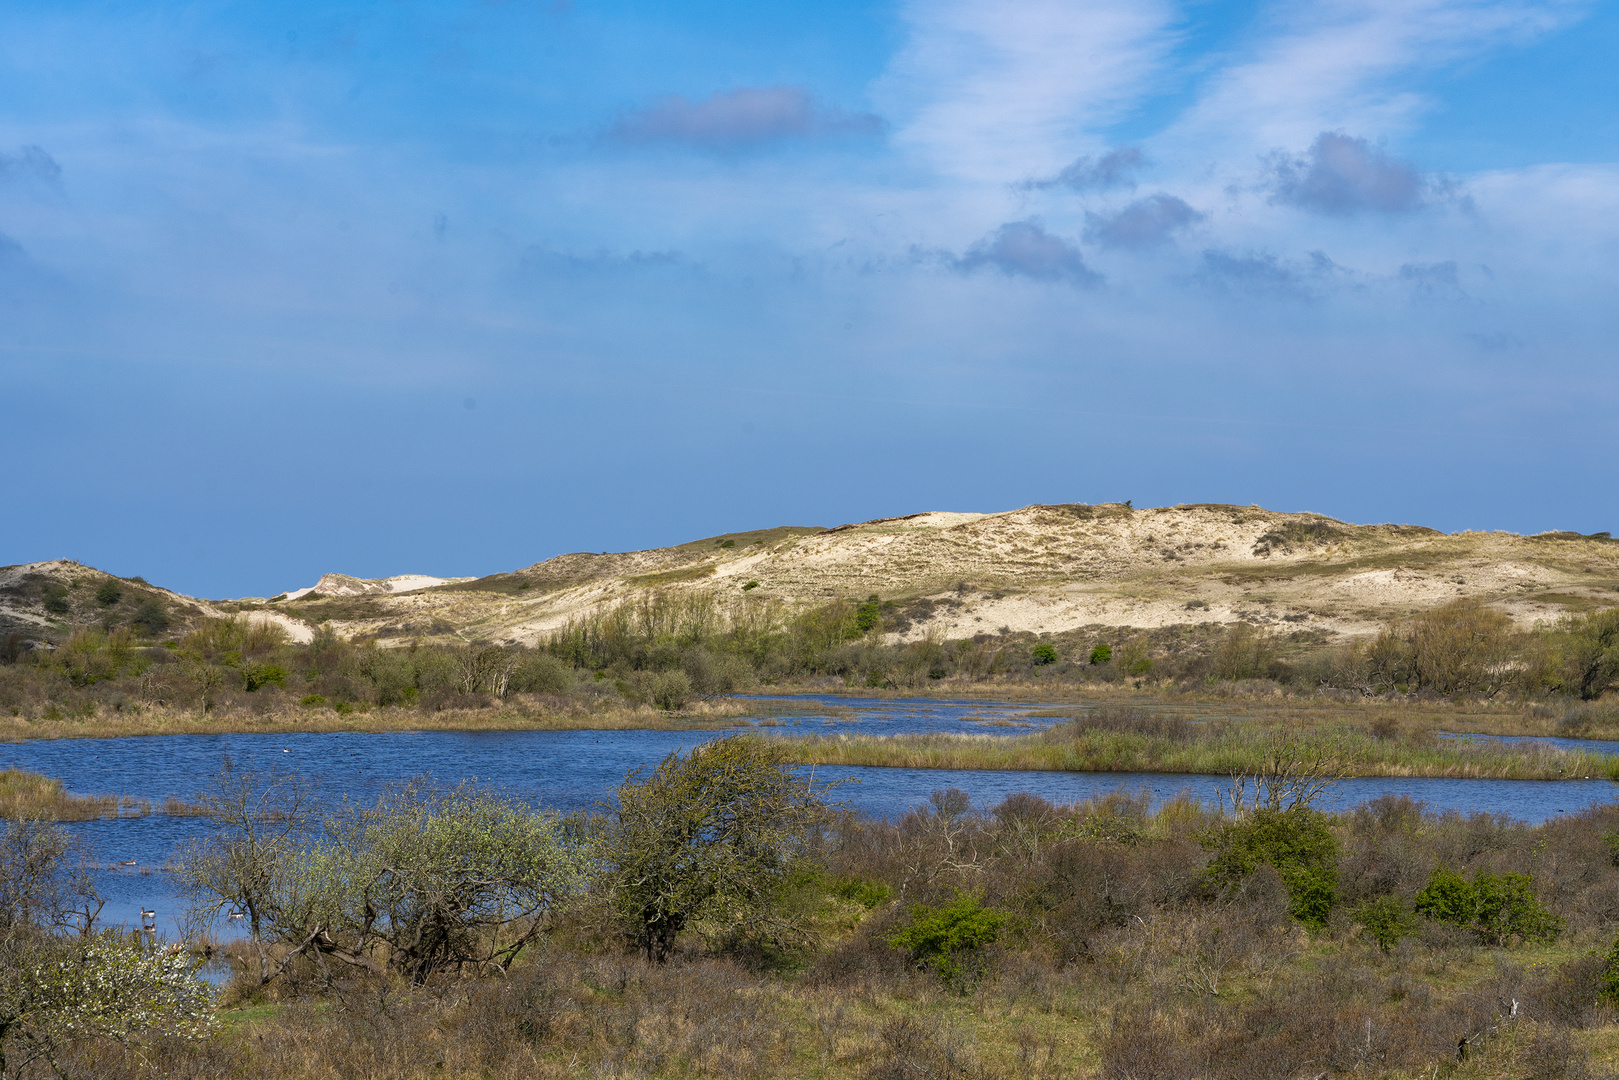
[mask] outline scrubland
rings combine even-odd
[[[1305,776],[1277,776],[1235,815],[1178,798],[1155,810],[1125,793],[1065,807],[1022,794],[983,810],[949,789],[895,822],[846,814],[772,763],[757,741],[740,738],[627,778],[618,806],[595,815],[553,819],[473,791],[400,790],[372,808],[301,821],[295,778],[227,776],[200,800],[219,832],[176,862],[199,907],[249,907],[255,936],[223,946],[198,935],[185,948],[231,970],[220,997],[200,1015],[191,998],[116,1025],[117,1003],[101,1004],[102,1034],[37,1031],[49,1003],[4,1036],[15,1064],[25,1034],[52,1049],[15,1075],[237,1077],[698,1077],[999,1078],[1596,1077],[1612,1075],[1619,1042],[1619,804],[1532,827],[1487,814],[1438,813],[1394,796],[1336,815],[1314,810]],[[47,949],[35,932],[5,938],[5,949]],[[691,833],[646,827],[658,820],[693,823]],[[47,948],[76,949],[73,927]],[[5,852],[26,846],[7,831]]]

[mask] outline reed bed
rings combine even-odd
[[[1386,739],[1345,723],[1302,725],[1254,722],[1199,723],[1132,710],[1106,710],[1028,735],[929,734],[885,736],[769,736],[786,761],[801,764],[976,770],[1016,770],[1230,775],[1258,772],[1280,751],[1297,760],[1326,762],[1342,776],[1541,780],[1600,778],[1619,781],[1619,756],[1561,749],[1541,742],[1511,744],[1483,738],[1439,738],[1425,732]]]
[[[146,816],[152,812],[151,801],[128,796],[108,795],[80,796],[68,794],[60,781],[16,768],[0,769],[0,819],[25,820],[79,821],[109,818]]]
[[[0,742],[69,738],[114,738],[150,735],[426,731],[625,730],[710,730],[738,726],[744,713],[759,711],[728,700],[700,704],[683,712],[671,713],[646,707],[556,710],[498,707],[430,712],[408,707],[379,707],[343,713],[327,707],[311,708],[292,706],[269,711],[173,709],[158,707],[119,711],[103,709],[88,717],[59,719],[0,717]]]

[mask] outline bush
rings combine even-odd
[[[880,625],[880,602],[878,596],[873,593],[857,610],[855,620],[856,626],[861,634],[867,633]]]
[[[610,895],[625,936],[651,961],[665,961],[681,932],[695,923],[713,937],[737,941],[758,933],[769,933],[779,946],[798,932],[788,921],[771,917],[780,885],[807,854],[811,832],[825,811],[811,789],[776,760],[768,746],[747,738],[728,738],[694,748],[687,757],[671,753],[644,779],[636,769],[617,790],[618,806],[603,851],[610,853]]]
[[[67,614],[71,609],[66,588],[60,584],[55,582],[47,584],[44,588],[42,596],[43,606],[46,611],[53,614]]]
[[[1496,874],[1480,870],[1471,884],[1452,870],[1441,868],[1434,872],[1425,888],[1417,894],[1414,904],[1415,911],[1429,920],[1457,926],[1471,931],[1481,942],[1503,946],[1514,935],[1525,942],[1550,943],[1561,933],[1564,924],[1562,919],[1543,908],[1533,894],[1531,878],[1527,875],[1510,873]]]
[[[572,669],[558,658],[546,653],[536,653],[519,663],[511,678],[511,688],[517,692],[538,693],[562,693],[571,689],[574,681]]]
[[[1033,648],[1031,656],[1033,663],[1038,666],[1051,664],[1056,662],[1058,658],[1056,650],[1052,644],[1043,642]]]
[[[1509,617],[1474,600],[1458,600],[1420,615],[1411,621],[1408,634],[1412,652],[1412,662],[1419,688],[1432,690],[1442,694],[1476,691],[1492,695],[1500,689],[1507,674],[1512,625]]]
[[[169,616],[162,603],[155,598],[149,597],[139,603],[130,618],[130,624],[141,630],[149,637],[155,637],[167,631],[171,624]]]
[[[246,663],[242,669],[244,689],[249,692],[253,692],[267,685],[284,686],[289,672],[281,665],[265,663]]]
[[[1215,853],[1207,869],[1208,882],[1218,887],[1232,887],[1248,876],[1263,862],[1274,867],[1288,889],[1291,915],[1314,930],[1323,927],[1337,895],[1337,863],[1340,849],[1326,815],[1304,804],[1284,810],[1265,808],[1254,811],[1247,820],[1223,827],[1204,844]]]
[[[96,599],[102,606],[109,607],[117,604],[122,599],[123,589],[120,583],[114,579],[109,579],[101,584],[95,592]]]
[[[975,894],[959,894],[953,902],[940,908],[920,904],[911,909],[909,921],[887,939],[891,947],[908,951],[913,963],[932,969],[953,986],[964,987],[974,981],[982,970],[981,949],[997,940],[1008,919],[1007,913],[982,906]]]
[[[1089,663],[1094,666],[1099,666],[1111,662],[1112,656],[1112,647],[1107,644],[1099,644],[1092,649],[1089,655]]]
[[[1397,897],[1385,896],[1366,902],[1356,911],[1356,917],[1366,932],[1383,952],[1387,952],[1403,938],[1415,932],[1417,924],[1413,915]]]
[[[649,696],[656,706],[667,711],[673,711],[684,707],[692,697],[692,683],[684,671],[676,670],[659,673],[652,678],[649,689]]]

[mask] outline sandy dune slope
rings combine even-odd
[[[711,593],[722,605],[775,602],[789,609],[873,594],[905,603],[910,616],[901,640],[939,631],[949,638],[1007,631],[1058,632],[1093,626],[1157,627],[1181,623],[1250,623],[1320,629],[1335,635],[1369,634],[1387,621],[1461,597],[1474,597],[1505,610],[1522,624],[1619,603],[1619,541],[1573,534],[1443,533],[1414,525],[1352,525],[1318,515],[1278,513],[1251,507],[1196,505],[1148,509],[1111,504],[1034,506],[1002,513],[924,513],[831,528],[775,528],[634,553],[564,555],[506,574],[473,580],[409,575],[372,581],[328,573],[317,586],[270,600],[211,605],[252,610],[286,625],[301,638],[321,620],[346,634],[376,636],[385,643],[426,640],[533,642],[576,617],[657,591]],[[8,601],[7,584],[55,563],[0,569],[0,618],[45,629],[51,624],[35,606]]]

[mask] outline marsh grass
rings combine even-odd
[[[147,800],[115,795],[79,796],[68,794],[60,781],[17,768],[8,768],[0,772],[0,819],[20,820],[77,821],[111,818],[146,816],[152,812],[152,804]]]
[[[344,711],[324,707],[310,708],[291,705],[264,711],[220,709],[212,711],[154,706],[123,710],[101,709],[86,717],[0,717],[0,743],[31,739],[98,738],[185,734],[434,731],[636,730],[713,730],[744,724],[743,715],[759,712],[729,699],[695,703],[682,712],[667,712],[649,707],[571,708],[551,711],[542,707],[509,706],[426,711],[403,707],[374,707]]]
[[[1427,732],[1388,737],[1345,722],[1268,720],[1199,722],[1176,716],[1127,709],[1104,710],[1026,735],[931,734],[882,736],[770,736],[785,760],[798,764],[950,769],[1173,773],[1222,775],[1258,773],[1280,745],[1299,759],[1328,761],[1343,776],[1538,780],[1592,778],[1619,780],[1619,756],[1568,750],[1537,742],[1510,744],[1489,739],[1437,738]]]

